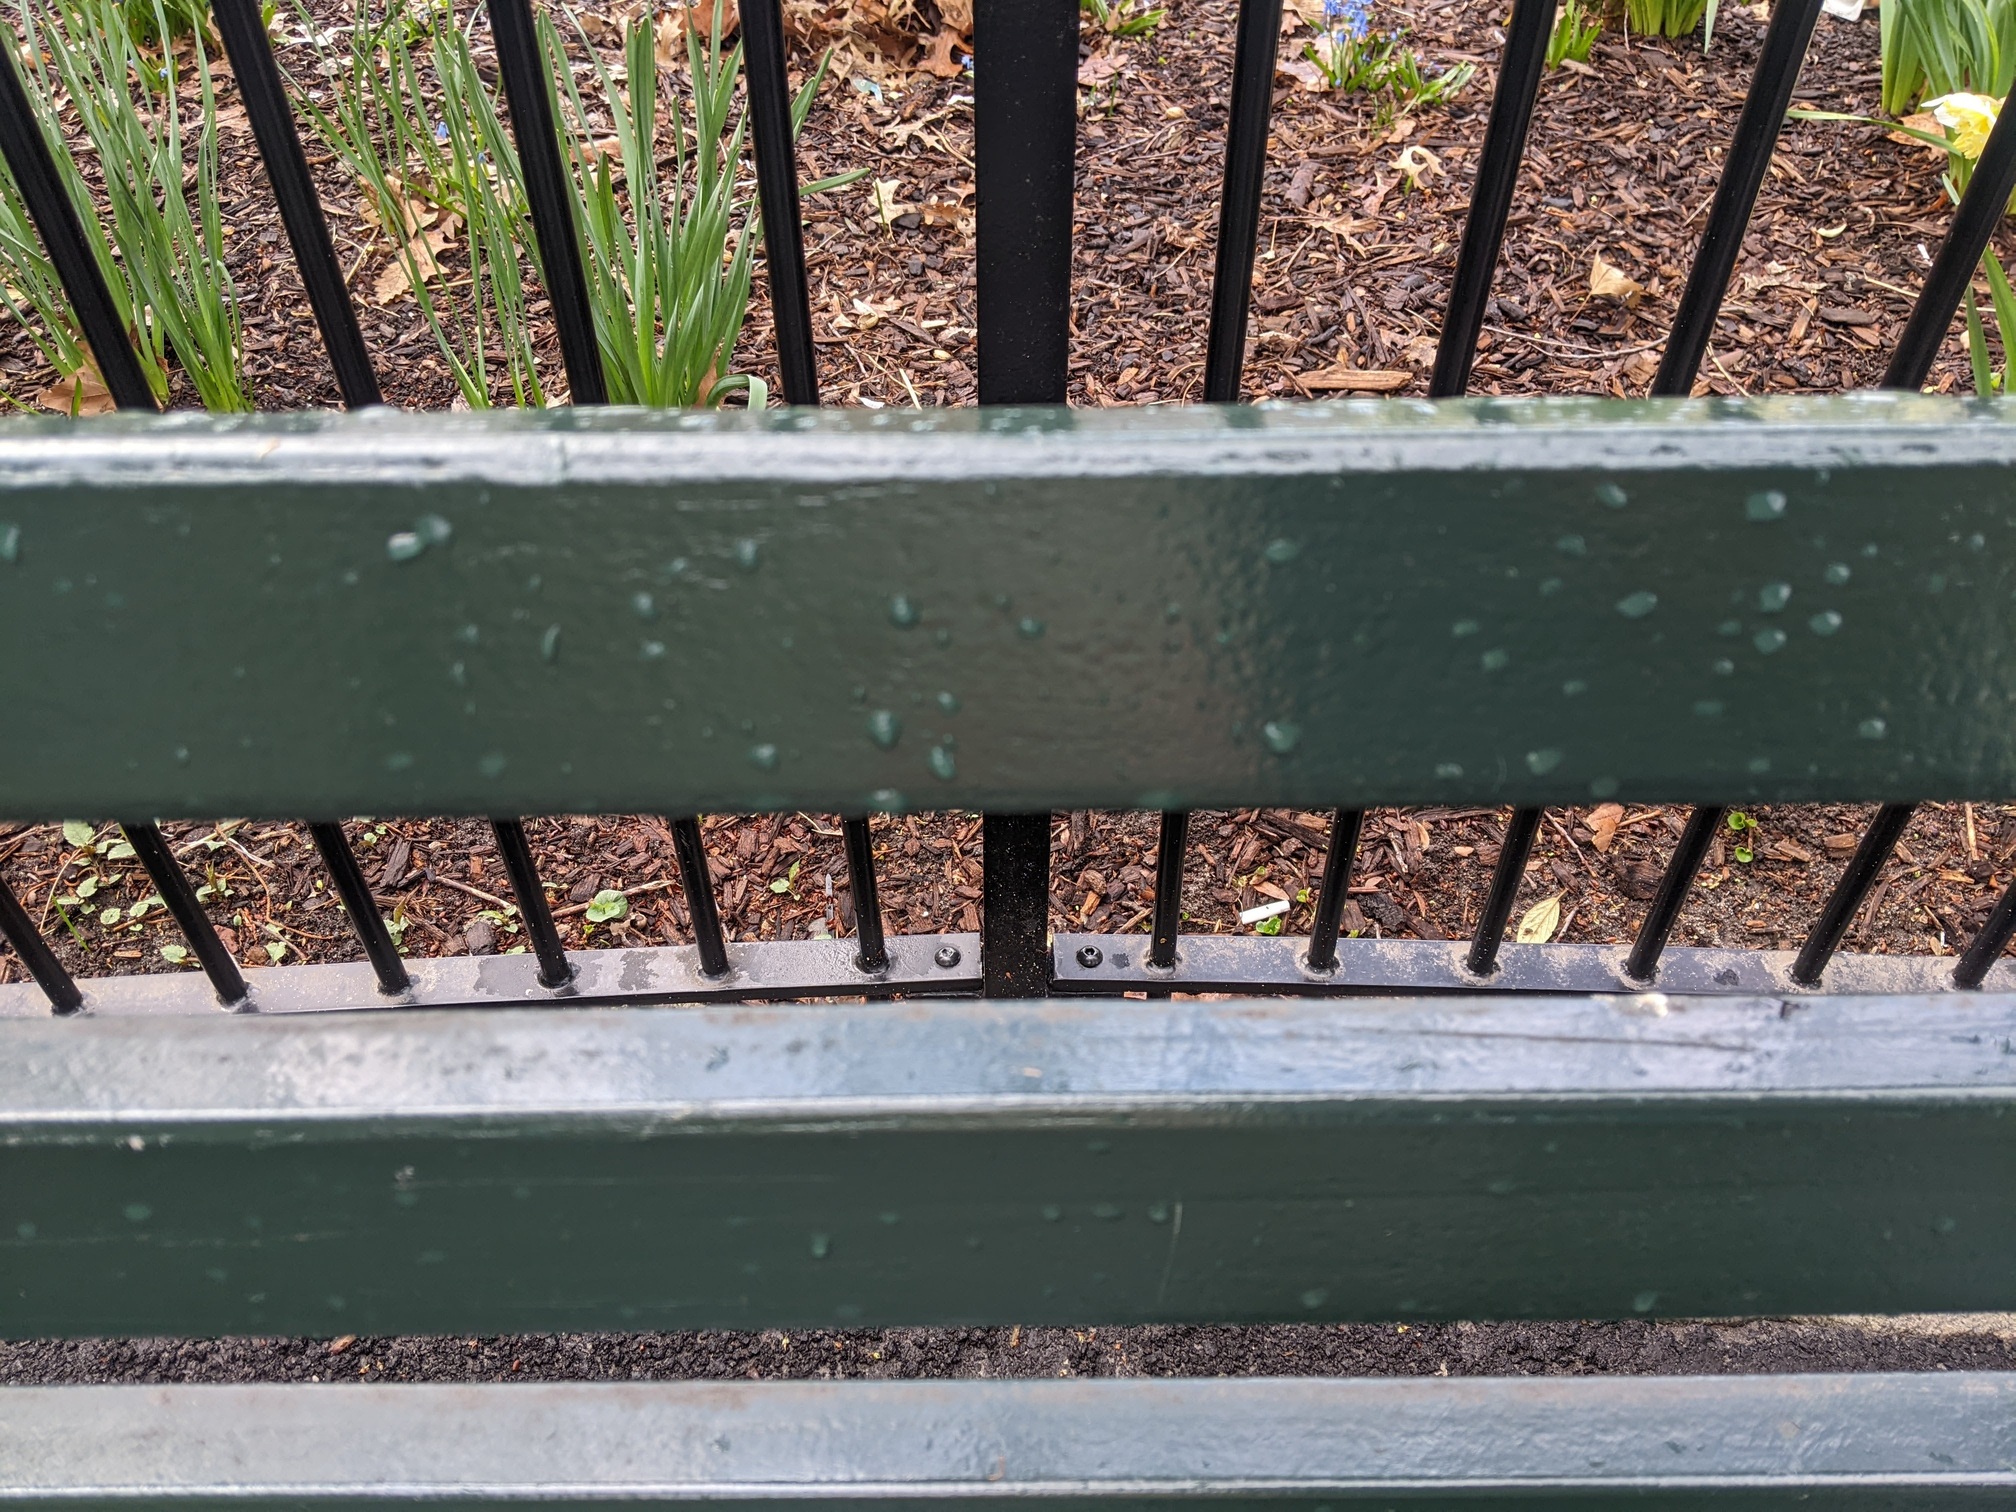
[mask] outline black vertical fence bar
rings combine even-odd
[[[529,0],[487,0],[499,66],[541,260],[541,270],[552,306],[573,404],[591,405],[607,403],[607,391],[572,207],[572,189],[559,146],[550,84]]]
[[[263,18],[261,0],[212,0],[211,11],[228,54],[310,303],[346,405],[353,408],[382,403],[382,397],[309,170]]]
[[[1817,986],[1828,963],[1890,857],[1915,809],[1911,804],[1883,804],[1863,836],[1795,960],[1791,973],[1792,980],[1803,987]]]
[[[83,997],[75,982],[57,959],[4,879],[0,879],[0,933],[11,945],[58,1015],[73,1013],[83,1006]]]
[[[1153,969],[1166,970],[1175,967],[1182,912],[1181,907],[1185,848],[1189,816],[1187,812],[1171,811],[1162,813],[1156,870],[1156,892],[1152,913],[1152,935],[1147,964]]]
[[[1335,971],[1337,964],[1337,947],[1343,911],[1348,899],[1348,884],[1358,849],[1364,815],[1362,810],[1339,809],[1333,817],[1328,847],[1313,920],[1306,964],[1312,972],[1325,973]]]
[[[309,832],[370,962],[382,993],[392,997],[402,996],[411,990],[411,979],[381,915],[367,881],[339,824],[330,822],[310,823]]]
[[[697,819],[686,817],[670,820],[676,858],[687,903],[703,975],[712,978],[724,977],[728,970],[726,943],[715,900],[711,875]]]
[[[538,963],[537,980],[541,986],[554,990],[567,984],[573,976],[530,851],[529,843],[519,820],[493,819],[491,823],[498,847],[531,946]]]
[[[1704,357],[1768,166],[1821,8],[1821,0],[1782,0],[1773,8],[1751,84],[1735,129],[1735,136],[1651,391],[1654,395],[1683,396],[1690,392],[1699,366]]]
[[[1212,300],[1203,387],[1207,402],[1235,402],[1239,399],[1271,112],[1273,79],[1279,47],[1281,0],[1241,0],[1238,16],[1233,85],[1229,113]],[[1158,890],[1149,965],[1164,969],[1174,965],[1181,916],[1179,902],[1163,903],[1162,879],[1174,876],[1179,893],[1188,814],[1168,811],[1162,815],[1157,854]]]
[[[2016,109],[2001,112],[1975,165],[1953,219],[1882,380],[1882,388],[1915,391],[1922,388],[1959,305],[2016,188]]]
[[[119,408],[150,409],[158,408],[76,209],[69,198],[18,69],[15,54],[19,45],[11,29],[0,28],[6,58],[0,58],[0,152],[12,173],[63,287],[108,392]]]
[[[989,998],[1045,997],[1049,992],[1048,897],[1050,822],[1049,814],[986,814],[983,823],[983,992]]]
[[[1282,10],[1281,0],[1240,0],[1237,35],[1204,381],[1204,399],[1209,402],[1235,402],[1239,397],[1249,310]]]
[[[1061,404],[1066,400],[1079,0],[975,0],[975,131],[979,400],[984,405]],[[1049,819],[1047,814],[987,814],[983,821],[983,946],[985,993],[992,997],[1043,996],[1049,987],[1048,908]]]
[[[779,0],[744,0],[741,11],[744,58],[764,232],[764,247],[782,389],[788,404],[818,406],[820,394],[811,324],[789,89]],[[844,847],[859,947],[856,964],[869,973],[887,970],[888,959],[867,817],[843,818]]]
[[[2016,935],[2016,879],[2011,880],[1981,928],[1959,957],[1952,978],[1957,987],[1970,990],[1979,988],[1991,968],[2002,955],[2012,937]]]
[[[152,823],[131,822],[120,825],[126,838],[196,956],[220,1001],[227,1006],[237,1006],[250,995],[239,966],[226,948],[158,827]]]
[[[820,396],[812,335],[802,225],[780,0],[742,0],[740,13],[747,87],[764,238],[764,252],[783,395],[790,405],[818,405]]]
[[[885,972],[889,962],[880,910],[869,823],[866,817],[843,818],[843,838],[856,921],[857,952],[856,963],[863,972]]]
[[[1466,959],[1466,967],[1473,975],[1487,976],[1495,969],[1499,949],[1524,873],[1543,811],[1537,808],[1515,809],[1504,838],[1487,896]]]
[[[1882,381],[1882,388],[1914,392],[1922,388],[1961,301],[2016,188],[2016,110],[1998,115]],[[1914,804],[1885,804],[1874,817],[1795,961],[1791,978],[1801,986],[1817,986],[1827,964],[1854,919],[1915,810]],[[1986,941],[1987,928],[1969,949],[1963,966]],[[1978,964],[1983,975],[2006,938]]]
[[[1625,974],[1635,981],[1648,982],[1654,980],[1658,960],[1667,944],[1691,886],[1728,810],[1722,806],[1704,806],[1693,809],[1658,887],[1647,916],[1640,927],[1626,961]]]
[[[1429,389],[1430,397],[1457,397],[1465,392],[1496,268],[1556,12],[1556,0],[1515,0],[1481,155]]]

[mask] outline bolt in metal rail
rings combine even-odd
[[[1060,0],[1031,6],[980,0],[975,45],[991,59],[975,85],[981,403],[1057,403],[1066,396],[1077,11]],[[274,56],[253,0],[217,0],[218,23],[343,399],[354,408],[382,401],[316,193]],[[528,186],[539,271],[549,287],[573,401],[600,404],[607,393],[555,121],[553,88],[528,0],[494,0],[489,8],[506,100]],[[1685,394],[1702,360],[1818,14],[1817,0],[1796,0],[1774,12],[1653,392]],[[1556,0],[1516,0],[1429,392],[1440,398],[1465,392],[1532,120]],[[1204,391],[1210,401],[1238,397],[1265,160],[1280,0],[1241,0]],[[778,0],[749,0],[742,11],[747,79],[783,394],[794,405],[819,401]],[[0,66],[0,143],[117,404],[131,409],[156,402],[13,59]],[[987,814],[983,824],[984,988],[992,996],[1044,995],[1053,984],[1048,933],[1049,815]],[[2016,127],[2003,121],[1992,134],[1884,380],[1887,388],[1919,388],[2016,180]],[[1913,811],[1892,803],[1873,821],[1790,972],[1795,984],[1816,986]],[[247,985],[155,825],[134,823],[127,833],[223,1002],[244,1004]],[[1649,984],[1725,809],[1707,805],[1692,814],[1626,962],[1624,977]],[[319,821],[310,827],[383,993],[397,998],[413,985],[339,826]],[[572,974],[520,820],[494,819],[495,832],[545,987],[562,989]],[[1541,814],[1521,808],[1510,823],[1464,967],[1472,978],[1491,978]],[[1320,979],[1336,973],[1338,933],[1364,815],[1337,811],[1302,972]],[[669,820],[704,977],[727,979],[731,966],[696,820]],[[1164,814],[1146,969],[1167,973],[1178,961],[1186,813]],[[889,967],[866,815],[842,818],[857,929],[855,968],[870,975]],[[60,1013],[84,999],[11,893],[0,887],[0,928]],[[2010,886],[1951,974],[1954,986],[1977,988],[2016,931],[2016,883]]]

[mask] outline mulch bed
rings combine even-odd
[[[1938,1318],[1486,1323],[919,1329],[721,1333],[518,1335],[475,1339],[422,1337],[302,1339],[0,1341],[0,1385],[286,1382],[306,1383],[1005,1378],[1112,1376],[1406,1376],[1720,1374],[1887,1370],[2016,1369],[2016,1318],[2004,1314]]]
[[[1642,393],[1656,364],[1763,31],[1757,12],[1732,5],[1719,18],[1714,47],[1605,35],[1589,67],[1546,76],[1475,376],[1476,393]],[[1369,102],[1314,94],[1280,78],[1256,281],[1247,395],[1295,399],[1356,386],[1422,393],[1490,98],[1502,10],[1494,0],[1408,0],[1377,18],[1405,23],[1430,69],[1473,60],[1479,75],[1452,105],[1378,130]],[[1084,37],[1070,395],[1084,406],[1181,402],[1199,396],[1235,7],[1230,0],[1177,0],[1152,38]],[[815,330],[828,402],[891,406],[975,401],[971,81],[896,66],[885,53],[849,48],[827,84],[801,142],[804,177],[866,166],[895,215],[886,226],[865,183],[806,202]],[[1794,121],[1782,136],[1699,387],[1706,393],[1837,391],[1874,384],[1948,218],[1933,156],[1866,127]],[[358,957],[300,825],[167,825],[235,953],[249,965]],[[2016,807],[1932,804],[1921,809],[1847,944],[1849,949],[1946,954],[1985,916],[2016,855]],[[1805,931],[1868,811],[1844,806],[1757,809],[1746,863],[1725,835],[1683,917],[1677,942],[1791,947]],[[473,821],[389,819],[349,828],[409,954],[436,955],[520,947],[488,829]],[[572,947],[690,939],[665,823],[652,816],[536,819],[528,829]],[[1429,809],[1371,815],[1346,926],[1369,935],[1459,936],[1475,922],[1505,811]],[[159,908],[127,916],[152,890],[135,866],[69,844],[55,826],[0,826],[0,870],[80,974],[177,969],[160,951],[177,940]],[[837,822],[827,815],[709,818],[706,839],[731,937],[783,939],[853,932]],[[234,268],[246,302],[248,369],[264,406],[332,405],[336,396],[243,118],[228,110],[224,143]],[[1614,807],[1549,811],[1519,906],[1558,897],[1563,940],[1628,940],[1681,822],[1680,810]],[[1191,930],[1236,931],[1238,909],[1315,889],[1327,815],[1249,812],[1195,819],[1183,893]],[[1073,813],[1054,819],[1051,922],[1060,929],[1143,930],[1153,893],[1153,815]],[[876,847],[888,927],[911,933],[978,927],[979,816],[940,813],[877,820]],[[454,389],[410,303],[372,304],[366,296],[390,255],[362,216],[360,196],[321,160],[325,205],[392,403],[445,408]],[[1874,113],[1878,74],[1874,13],[1858,24],[1823,18],[1797,97],[1814,108]],[[51,380],[22,338],[0,337],[0,385],[26,397]],[[775,378],[761,280],[738,362]],[[1635,305],[1588,292],[1597,258],[1643,286]],[[590,926],[585,904],[605,886],[631,893],[627,920]],[[1933,386],[1965,392],[1967,360],[1957,339],[1942,351]],[[1411,189],[1394,160],[1418,146],[1442,167]],[[1284,928],[1306,929],[1309,905],[1298,901]]]

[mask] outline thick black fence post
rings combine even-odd
[[[1078,0],[978,0],[975,9],[975,87],[979,396],[982,405],[1062,404],[1067,398],[1070,269],[1075,143]],[[985,993],[994,997],[1043,996],[1049,990],[1048,901],[1049,823],[1048,814],[987,814],[983,821],[983,944]]]

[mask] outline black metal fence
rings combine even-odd
[[[581,992],[517,818],[491,821],[543,988],[597,998],[770,997],[909,990],[1025,997],[1051,993],[1195,990],[1334,992],[1411,989],[1774,991],[1816,988],[1911,816],[1910,805],[1887,804],[1870,825],[1795,959],[1775,967],[1755,951],[1666,950],[1676,919],[1726,810],[1694,810],[1629,951],[1557,944],[1509,968],[1500,951],[1542,812],[1520,808],[1510,822],[1474,935],[1467,945],[1343,950],[1338,938],[1364,813],[1337,812],[1308,940],[1180,936],[1181,879],[1188,815],[1163,814],[1150,936],[1048,936],[1049,816],[989,813],[983,821],[983,937],[944,936],[905,940],[899,961],[883,931],[866,816],[844,819],[845,850],[858,930],[842,961],[829,951],[735,969],[717,912],[696,820],[676,818],[672,833],[697,945],[691,974]],[[1062,404],[1065,400],[1079,20],[1077,0],[980,0],[975,34],[980,403]],[[257,0],[212,0],[217,21],[342,395],[351,408],[381,403],[381,394],[313,184]],[[1686,396],[1705,352],[1821,7],[1820,0],[1779,0],[1651,393]],[[495,44],[573,403],[601,404],[607,395],[546,76],[528,0],[488,0]],[[1516,0],[1429,389],[1439,399],[1465,393],[1536,98],[1557,0]],[[1281,0],[1241,0],[1204,385],[1209,401],[1239,398],[1281,12]],[[779,368],[789,404],[819,404],[779,0],[742,0],[741,24]],[[0,143],[116,404],[150,410],[154,402],[12,60],[0,66]],[[2016,112],[2005,112],[1990,137],[1888,367],[1885,388],[1919,389],[2016,183]],[[481,994],[452,974],[420,983],[395,946],[339,826],[320,822],[310,829],[386,1001],[466,1001]],[[248,984],[155,825],[134,822],[124,832],[225,1006],[249,1005]],[[1980,987],[2016,930],[2015,882],[1954,965],[1861,958],[1828,985],[1877,990]],[[77,1012],[87,999],[1,882],[0,926],[57,1013]],[[177,977],[153,990],[175,997]]]

